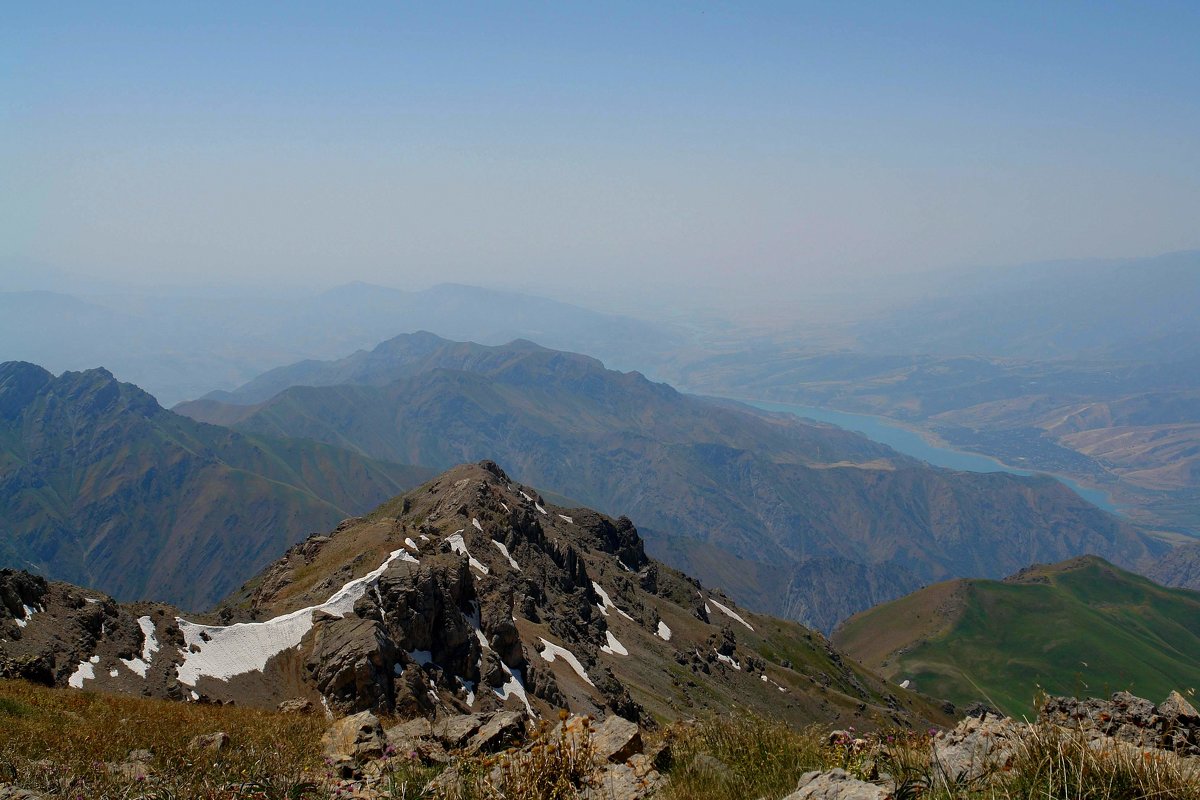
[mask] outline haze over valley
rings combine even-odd
[[[140,797],[485,800],[1002,800],[1200,798],[1200,381],[1200,11],[1186,4],[1091,5],[495,4],[29,6],[10,9],[0,30],[0,585],[0,798]]]

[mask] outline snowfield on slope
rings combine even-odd
[[[178,682],[193,687],[204,676],[226,681],[235,676],[263,669],[270,658],[290,648],[297,647],[306,633],[311,629],[313,612],[322,611],[338,617],[353,612],[354,604],[394,561],[420,562],[404,550],[398,548],[377,569],[346,584],[322,604],[305,608],[262,622],[236,624],[228,626],[203,625],[176,618],[186,645],[180,650],[183,660],[177,668]]]
[[[619,640],[618,641],[611,631],[606,631],[607,644],[600,647],[600,650],[611,655],[617,655],[628,656],[629,652]]]
[[[608,594],[597,582],[593,581],[592,586],[595,593],[600,597],[601,601],[598,605],[601,612],[604,616],[608,616],[610,608],[615,610],[621,615],[627,619],[632,620],[630,615],[615,605]]]
[[[99,655],[93,655],[88,659],[79,663],[76,669],[68,680],[68,685],[74,688],[83,689],[83,681],[95,678],[94,668],[100,661]]]
[[[562,658],[576,673],[580,678],[593,687],[594,684],[575,655],[565,648],[548,641],[544,638],[538,637],[545,647],[539,654],[544,660],[551,663],[557,658]]]
[[[121,660],[129,669],[141,677],[145,678],[154,653],[158,651],[159,645],[156,636],[156,630],[153,622],[149,616],[138,617],[138,623],[144,638],[142,653],[141,657],[136,657]]]
[[[24,616],[15,619],[16,624],[20,627],[23,628],[27,626],[29,619],[40,609],[24,604],[23,603],[22,608]]]
[[[481,562],[474,558],[467,548],[463,535],[464,531],[460,530],[454,534],[446,538],[445,543],[449,546],[451,550],[466,557],[470,566],[476,569],[484,575],[489,574],[489,568]]]
[[[714,599],[710,598],[708,600],[722,612],[730,618],[735,620],[753,632],[754,628],[738,614],[726,606]],[[710,611],[706,604],[706,612]]]
[[[510,554],[508,549],[504,543],[496,540],[492,540],[492,543],[509,563],[512,568],[517,571],[520,571],[521,569],[518,563]]]

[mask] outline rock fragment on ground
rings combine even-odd
[[[841,768],[825,771],[815,771],[806,773],[800,778],[796,791],[787,796],[784,800],[890,800],[892,794],[882,787],[855,778]]]
[[[188,749],[192,751],[200,751],[219,752],[225,749],[230,743],[230,738],[228,734],[224,732],[214,732],[207,734],[201,734],[194,737],[189,741]]]

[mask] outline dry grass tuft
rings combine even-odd
[[[463,781],[447,795],[448,800],[575,800],[587,789],[595,767],[595,755],[590,734],[590,719],[576,719],[569,728],[564,715],[560,717],[562,724],[553,725],[544,721],[530,744],[519,750],[511,750],[491,758],[460,762],[458,768]]]
[[[803,772],[824,767],[833,760],[825,745],[826,735],[815,728],[797,730],[780,721],[763,719],[747,712],[737,712],[730,716],[712,718],[672,728],[675,766],[670,775],[670,785],[665,797],[675,800],[710,798],[714,800],[740,800],[759,797],[781,797],[794,789]]]
[[[0,681],[0,783],[9,782],[58,798],[105,800],[112,798],[194,798],[212,800],[231,798],[293,799],[319,796],[316,787],[322,776],[320,739],[327,722],[317,715],[286,715],[249,709],[180,703],[48,688],[18,681]],[[188,750],[188,743],[195,736],[224,730],[232,743],[219,753]],[[141,778],[122,765],[135,750],[150,750],[149,773]]]
[[[14,681],[0,681],[0,784],[10,782],[52,798],[76,800],[320,800],[350,796],[333,780],[322,758],[320,739],[327,723],[320,715],[284,715],[251,709],[188,704],[51,689]],[[840,767],[864,781],[892,776],[901,800],[1200,800],[1200,761],[1120,743],[1097,749],[1084,733],[1042,724],[1028,725],[1016,739],[1016,753],[1006,765],[969,782],[950,779],[932,758],[929,736],[905,731],[831,737],[828,731],[813,727],[797,731],[784,723],[743,712],[673,726],[667,732],[675,756],[663,800],[735,800],[782,797],[793,791],[800,776],[810,770]],[[413,755],[392,753],[377,766],[383,796],[408,800],[572,800],[588,793],[595,759],[585,722],[573,727],[544,723],[531,746],[493,756],[464,758],[453,765],[460,779],[433,793],[424,789],[440,769],[423,766]],[[225,731],[233,743],[222,752],[190,751],[187,745],[194,735]],[[133,750],[151,750],[148,775],[140,776],[126,764]]]
[[[1044,798],[1069,798],[1076,800],[1196,800],[1200,797],[1200,763],[1195,759],[1182,758],[1163,751],[1148,750],[1123,743],[1114,743],[1102,749],[1091,746],[1086,736],[1081,731],[1071,731],[1045,724],[1029,726],[1027,735],[1021,740],[1017,756],[1010,769],[998,776],[998,784],[1003,787],[1003,793],[998,795],[1006,800],[1032,800]]]

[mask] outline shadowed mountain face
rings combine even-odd
[[[151,604],[121,606],[94,592],[0,570],[0,674],[95,690],[271,706],[299,697],[340,712],[369,709],[405,717],[438,717],[506,708],[554,719],[559,708],[644,722],[750,709],[799,724],[816,720],[870,726],[943,721],[945,714],[931,701],[888,684],[832,649],[825,638],[795,623],[750,613],[725,596],[647,557],[634,524],[590,511],[551,505],[536,489],[513,482],[491,462],[455,468],[367,515],[299,543],[231,596],[215,617],[197,620]]]
[[[361,511],[428,476],[427,471],[377,461],[318,443],[274,440],[199,423],[161,408],[152,396],[100,369],[54,376],[43,368],[20,362],[0,364],[0,563],[95,587],[122,599],[153,597],[192,608],[207,607],[299,537]]]
[[[1185,588],[1200,591],[1200,543],[1187,543],[1174,548],[1159,559],[1146,573],[1148,577],[1166,586]]]
[[[639,518],[651,552],[709,582],[723,586],[745,604],[827,629],[850,614],[933,581],[961,575],[1004,575],[1030,563],[1096,551],[1128,566],[1148,562],[1159,548],[1133,528],[1091,506],[1052,479],[952,472],[928,467],[850,432],[686,395],[634,373],[613,373],[592,358],[544,349],[525,342],[494,348],[448,342],[423,335],[398,337],[364,356],[276,371],[246,388],[241,396],[253,397],[294,384],[256,405],[233,406],[211,399],[178,406],[179,412],[257,434],[303,437],[357,450],[372,457],[444,467],[466,460],[494,458],[524,479],[603,510]]]
[[[1032,566],[1003,581],[959,580],[938,584],[852,617],[833,636],[835,643],[866,665],[899,682],[910,680],[912,688],[962,704],[982,700],[1014,715],[1031,710],[1038,689],[1054,695],[1076,692],[1081,684],[1094,692],[1129,690],[1153,697],[1194,685],[1200,652],[1200,593],[1179,589],[1169,589],[1118,568],[1092,555],[1057,564]]]

